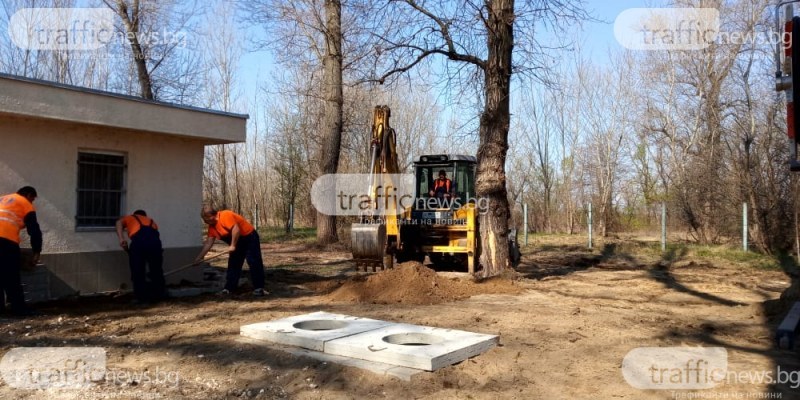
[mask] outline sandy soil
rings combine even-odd
[[[590,252],[576,242],[540,244],[527,250],[517,278],[475,283],[450,275],[438,276],[423,266],[411,265],[370,276],[354,271],[347,252],[337,248],[320,249],[301,244],[266,244],[264,249],[270,297],[253,299],[244,286],[241,293],[226,299],[210,295],[177,299],[149,307],[131,307],[128,297],[98,297],[40,305],[43,316],[25,319],[0,318],[0,355],[15,347],[69,346],[98,346],[106,349],[108,360],[106,380],[89,390],[22,390],[0,383],[0,398],[151,399],[295,398],[302,399],[424,398],[433,399],[621,399],[720,398],[762,398],[766,395],[800,399],[800,364],[796,352],[774,348],[773,334],[779,318],[764,313],[764,301],[776,299],[792,283],[785,272],[747,269],[722,263],[674,257],[671,262],[639,258],[615,251],[612,244]],[[303,358],[238,340],[239,326],[318,310],[387,320],[500,335],[501,345],[479,356],[435,372],[417,375],[410,383],[361,370]],[[634,348],[657,346],[722,346],[728,350],[728,369],[752,377],[696,392],[635,389],[624,381],[621,371],[622,359]],[[756,373],[778,371],[793,371],[794,384],[759,383]]]

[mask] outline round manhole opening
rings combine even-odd
[[[303,330],[316,331],[323,331],[339,329],[346,327],[348,323],[344,321],[334,320],[310,320],[294,323],[292,327]]]
[[[381,339],[385,342],[392,344],[408,346],[424,346],[441,343],[445,340],[441,337],[424,333],[401,333],[387,336]]]

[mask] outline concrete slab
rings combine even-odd
[[[287,345],[296,346],[317,351],[323,351],[326,343],[332,340],[345,337],[380,328],[390,325],[391,323],[383,321],[324,312],[316,312],[307,314],[277,320],[241,326],[240,335],[254,339],[264,340]]]
[[[263,341],[244,337],[238,337],[238,342],[262,346],[269,349],[278,350],[300,357],[307,357],[315,360],[353,367],[368,371],[382,376],[393,377],[406,381],[410,381],[415,376],[421,373],[428,372],[423,370],[398,366],[346,357],[327,354],[321,352],[293,347],[278,345],[273,345]]]
[[[391,376],[405,381],[409,381],[417,374],[427,372],[423,370],[404,367],[377,362],[358,359],[349,357],[344,357],[305,349],[293,348],[288,348],[284,350],[296,356],[302,356],[311,358],[322,361],[353,367],[369,371],[384,376]]]
[[[456,330],[404,324],[395,324],[381,328],[329,341],[324,344],[324,353],[407,367],[431,371],[459,362],[479,354],[497,345],[499,337],[495,335],[488,335]]]

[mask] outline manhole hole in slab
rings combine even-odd
[[[439,336],[423,333],[401,333],[387,336],[381,339],[385,342],[392,344],[408,346],[424,346],[441,343],[445,340]]]
[[[307,320],[309,321],[304,321],[293,324],[293,327],[298,329],[312,331],[323,331],[339,329],[346,327],[348,323],[344,321],[334,320]]]

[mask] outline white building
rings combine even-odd
[[[200,249],[203,227],[199,214],[202,198],[202,171],[205,145],[241,142],[245,140],[247,116],[148,101],[132,97],[0,74],[0,194],[10,193],[25,185],[36,187],[39,196],[34,204],[44,236],[43,267],[23,274],[28,299],[38,300],[80,293],[86,294],[131,288],[127,257],[119,246],[113,226],[119,216],[142,208],[158,223],[165,252],[164,268],[167,272],[192,261]],[[171,275],[168,283],[187,278],[200,279],[199,269],[190,269],[187,273]]]

